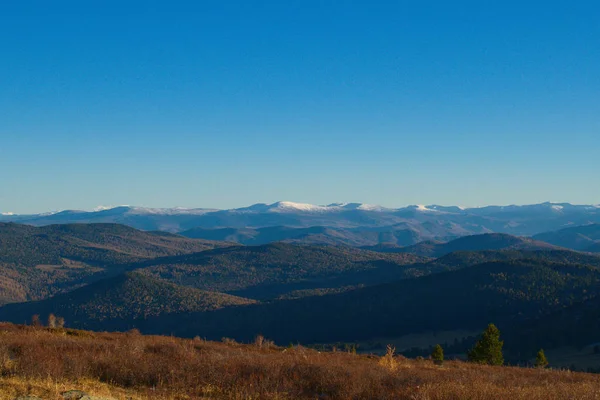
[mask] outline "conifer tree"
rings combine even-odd
[[[500,339],[500,333],[497,327],[493,324],[489,324],[487,328],[483,333],[481,337],[474,347],[469,351],[468,356],[469,361],[481,364],[496,365],[502,365],[504,362],[502,351],[503,343]]]
[[[440,344],[436,344],[431,354],[431,357],[434,363],[434,364],[439,365],[443,364],[444,358],[444,354],[443,349]]]
[[[540,368],[544,368],[549,364],[543,349],[540,349],[536,356],[535,367]]]

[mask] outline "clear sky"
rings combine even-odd
[[[280,200],[316,203],[363,202],[394,206],[437,203],[469,206],[554,201],[600,204],[600,3],[595,1],[222,1],[22,1],[0,2],[0,211],[21,213],[63,209],[91,209],[99,205],[185,206],[226,208]]]

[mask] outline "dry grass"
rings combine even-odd
[[[118,399],[209,399],[400,399],[425,400],[448,399],[587,399],[600,398],[600,381],[597,375],[556,371],[503,367],[487,367],[452,361],[446,362],[443,367],[436,367],[429,360],[416,361],[393,355],[391,349],[386,357],[355,355],[344,352],[323,353],[300,347],[285,349],[272,346],[245,345],[234,343],[223,343],[155,336],[143,336],[138,333],[96,333],[59,329],[51,330],[0,323],[0,399],[12,399],[17,395],[34,394],[47,399],[59,399],[59,392],[69,389],[82,389],[99,396],[108,396]]]

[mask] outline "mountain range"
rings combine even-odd
[[[22,223],[39,226],[53,224],[102,222],[124,224],[138,229],[151,231],[184,232],[195,228],[208,229],[226,228],[235,229],[252,229],[248,231],[234,232],[228,234],[241,240],[256,240],[256,244],[264,243],[262,238],[269,233],[251,231],[268,227],[309,228],[314,227],[343,228],[345,233],[358,231],[361,236],[369,232],[382,233],[382,239],[369,239],[361,245],[373,245],[387,242],[389,237],[400,237],[399,244],[403,246],[413,244],[423,240],[445,240],[462,236],[493,232],[524,236],[530,236],[553,230],[593,223],[600,223],[600,205],[573,205],[566,203],[545,203],[532,205],[488,206],[476,208],[463,208],[455,206],[419,205],[400,208],[389,208],[358,203],[339,203],[322,206],[282,201],[271,204],[257,204],[247,207],[226,210],[173,208],[163,209],[123,206],[88,212],[71,210],[33,215],[15,215],[7,212],[0,215],[0,221]],[[227,232],[208,232],[204,234],[214,237],[228,236]],[[198,230],[189,234],[200,235]]]

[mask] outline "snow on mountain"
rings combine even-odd
[[[280,201],[269,206],[268,212],[295,212],[318,213],[338,212],[351,210],[370,211],[382,212],[389,211],[394,211],[394,209],[386,208],[378,205],[358,203],[332,203],[324,206],[322,205],[316,205],[304,203],[298,203],[287,201]]]
[[[417,211],[420,212],[428,212],[437,213],[442,212],[442,211],[432,207],[433,206],[417,205],[413,205],[409,206],[404,208],[404,209]]]
[[[208,229],[227,228],[258,228],[280,226],[301,228],[316,227],[361,228],[376,229],[391,227],[418,232],[435,228],[439,237],[473,234],[485,232],[498,232],[519,235],[533,235],[566,227],[600,222],[600,206],[584,205],[571,205],[567,203],[547,203],[528,205],[491,206],[464,209],[454,206],[426,205],[414,205],[401,208],[387,208],[376,205],[360,203],[336,203],[321,205],[287,201],[281,201],[270,204],[261,203],[242,208],[223,210],[200,208],[158,208],[131,206],[108,207],[101,206],[92,211],[69,210],[44,214],[18,215],[0,212],[0,221],[24,223],[39,226],[51,224],[80,223],[120,223],[144,230],[159,230],[177,232],[200,227]]]
[[[194,208],[185,208],[181,207],[169,208],[155,208],[139,207],[135,207],[123,206],[129,208],[128,214],[143,215],[201,215],[212,212],[220,211],[216,209]]]
[[[385,212],[386,211],[395,211],[392,209],[386,208],[378,205],[370,204],[360,204],[356,209],[360,210],[371,211]]]
[[[281,201],[273,204],[269,206],[269,212],[295,212],[299,211],[304,212],[324,212],[331,211],[330,207],[326,206],[322,206],[314,205],[306,203],[298,203],[287,201]]]

